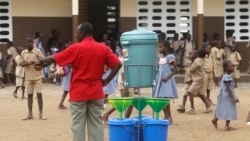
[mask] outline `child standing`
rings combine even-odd
[[[10,85],[14,84],[11,82],[11,78],[13,71],[14,73],[14,69],[15,63],[14,65],[14,60],[17,55],[17,53],[15,47],[13,47],[13,43],[12,41],[8,41],[7,44],[7,49],[8,47],[7,52],[8,55],[7,56],[5,72],[6,73],[7,81],[8,84]]]
[[[207,99],[209,100],[212,105],[212,100],[210,98],[210,93],[212,89],[213,81],[213,60],[211,56],[211,45],[207,44],[205,46],[204,44],[204,49],[206,52],[205,61],[204,65],[205,64],[204,68],[205,70],[205,75],[204,84],[206,92]]]
[[[3,70],[2,72],[3,68],[2,70],[3,66],[3,57],[1,51],[0,53],[0,88],[4,88],[5,86],[3,82]]]
[[[234,71],[234,66],[232,62],[228,61],[226,62],[225,62],[223,66],[225,71],[225,73],[222,78],[221,83],[221,89],[218,97],[217,108],[216,106],[215,116],[213,120],[212,119],[212,123],[217,130],[218,126],[217,128],[217,122],[219,119],[226,120],[225,129],[225,131],[228,131],[236,129],[232,127],[230,127],[230,120],[236,120],[237,118],[237,114],[236,103],[240,101],[238,99],[236,96],[235,92],[235,88],[233,79],[230,74]]]
[[[234,72],[232,72],[232,76],[234,80],[235,84],[236,89],[237,88],[237,84],[240,77],[240,72],[239,68],[241,64],[242,59],[241,56],[237,50],[237,47],[234,43],[231,47],[231,51],[229,55],[229,61],[231,61],[234,66]]]
[[[221,64],[222,58],[220,50],[221,45],[221,41],[216,41],[218,40],[214,41],[214,45],[211,50],[211,56],[213,59],[214,77],[216,78],[214,78],[216,86],[220,87],[219,86],[219,82],[222,75],[222,72],[221,74],[223,67],[222,69]]]
[[[175,56],[169,52],[171,50],[169,42],[165,40],[158,42],[158,49],[160,54],[158,57],[158,70],[156,78],[156,85],[154,89],[153,96],[153,97],[166,98],[178,98],[178,94],[177,92],[175,78],[173,77],[174,75],[178,70],[178,68],[175,61]],[[170,104],[169,104],[163,109],[164,115],[164,119],[168,119],[172,124],[172,118],[170,108]]]
[[[24,48],[20,46],[20,47],[17,48],[17,53],[19,54],[15,57],[16,67],[15,71],[16,79],[16,88],[13,93],[13,95],[16,99],[17,97],[17,92],[20,87],[22,90],[22,99],[26,98],[24,96],[25,85],[24,87],[24,69],[21,64],[23,63],[23,59],[21,55],[21,53],[24,49]]]
[[[42,86],[43,70],[36,70],[35,67],[35,61],[38,61],[44,57],[39,49],[33,47],[34,41],[33,42],[33,38],[31,35],[27,35],[29,36],[26,36],[26,41],[27,49],[24,50],[21,54],[23,61],[22,66],[24,67],[25,75],[25,82],[26,92],[28,96],[28,108],[29,112],[27,116],[22,119],[24,120],[28,120],[33,119],[32,106],[33,108],[33,93],[36,92],[37,94],[37,98],[39,110],[39,117],[41,120],[45,120],[47,119],[43,113],[43,105],[42,90]]]
[[[209,101],[207,99],[204,94],[204,76],[205,72],[204,65],[204,60],[206,53],[204,49],[202,49],[197,53],[196,49],[195,51],[194,49],[191,55],[192,61],[193,62],[190,67],[191,76],[193,81],[189,89],[188,88],[188,93],[191,105],[191,108],[186,112],[189,114],[195,114],[194,102],[193,100],[195,95],[200,97],[201,100],[205,103],[206,107],[205,113],[208,113],[212,111]]]

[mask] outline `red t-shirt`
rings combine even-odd
[[[71,64],[73,69],[72,75],[70,83],[70,102],[75,102],[100,99],[104,98],[103,88],[102,83],[102,78],[105,64],[112,68],[121,62],[119,60],[115,55],[108,47],[102,44],[96,42],[92,37],[84,38],[80,43],[76,43],[70,46],[63,51],[56,54],[53,57],[57,64],[61,66],[67,64]]]

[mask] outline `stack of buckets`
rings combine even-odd
[[[137,117],[129,118],[131,119],[126,118],[122,119],[116,118],[110,119],[108,120],[109,130],[109,141],[167,141],[168,133],[168,125],[171,123],[167,120],[160,120],[154,119],[151,117],[145,116],[140,117],[142,118]]]

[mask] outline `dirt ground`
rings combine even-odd
[[[20,96],[21,96],[20,91],[17,99],[12,96],[12,93],[15,87],[13,86],[9,86],[3,89],[0,89],[0,140],[5,141],[70,141],[72,137],[71,132],[71,121],[69,109],[64,110],[60,110],[57,108],[62,92],[60,86],[50,83],[44,83],[43,89],[44,99],[44,112],[49,119],[44,121],[38,119],[38,109],[36,97],[34,97],[33,113],[35,119],[27,121],[20,120],[27,114],[27,100],[21,101]],[[247,113],[250,109],[250,83],[240,83],[236,91],[240,101],[238,105],[238,120],[230,122],[232,126],[238,129],[234,131],[224,131],[224,127],[225,121],[219,121],[218,126],[220,127],[216,130],[211,123],[214,113],[207,114],[203,113],[204,109],[204,105],[199,98],[195,99],[196,115],[188,115],[185,113],[181,114],[176,112],[176,110],[181,103],[183,91],[183,84],[178,84],[179,99],[171,102],[172,115],[175,123],[169,127],[168,137],[169,141],[237,141],[235,140],[244,141],[250,141],[250,126],[247,126],[245,121]],[[152,88],[141,89],[141,95],[146,97],[151,95]],[[216,104],[216,99],[219,89],[219,88],[212,89],[212,99]],[[143,111],[143,115],[152,115],[152,110],[148,105]],[[105,141],[108,141],[108,127],[105,125]],[[111,118],[118,117],[118,113],[114,112],[110,117]],[[136,116],[138,114],[136,110],[134,110],[132,116]],[[112,106],[108,104],[104,111],[106,111]],[[69,103],[67,102],[64,104],[69,108]],[[187,109],[189,106],[189,101],[187,104]],[[162,117],[163,113],[161,112],[160,116]],[[111,97],[116,96],[114,93]],[[215,106],[213,106],[213,110],[215,110]]]

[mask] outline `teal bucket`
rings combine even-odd
[[[148,119],[144,121],[143,122],[143,129],[144,141],[167,141],[168,139],[168,125],[171,123],[167,120],[160,120],[152,119]]]
[[[127,119],[125,118],[121,120],[122,119],[116,118],[111,118],[113,119],[109,119],[107,123],[109,126],[109,141],[132,141],[133,139],[134,133],[133,133],[135,122],[135,121],[131,119]]]

